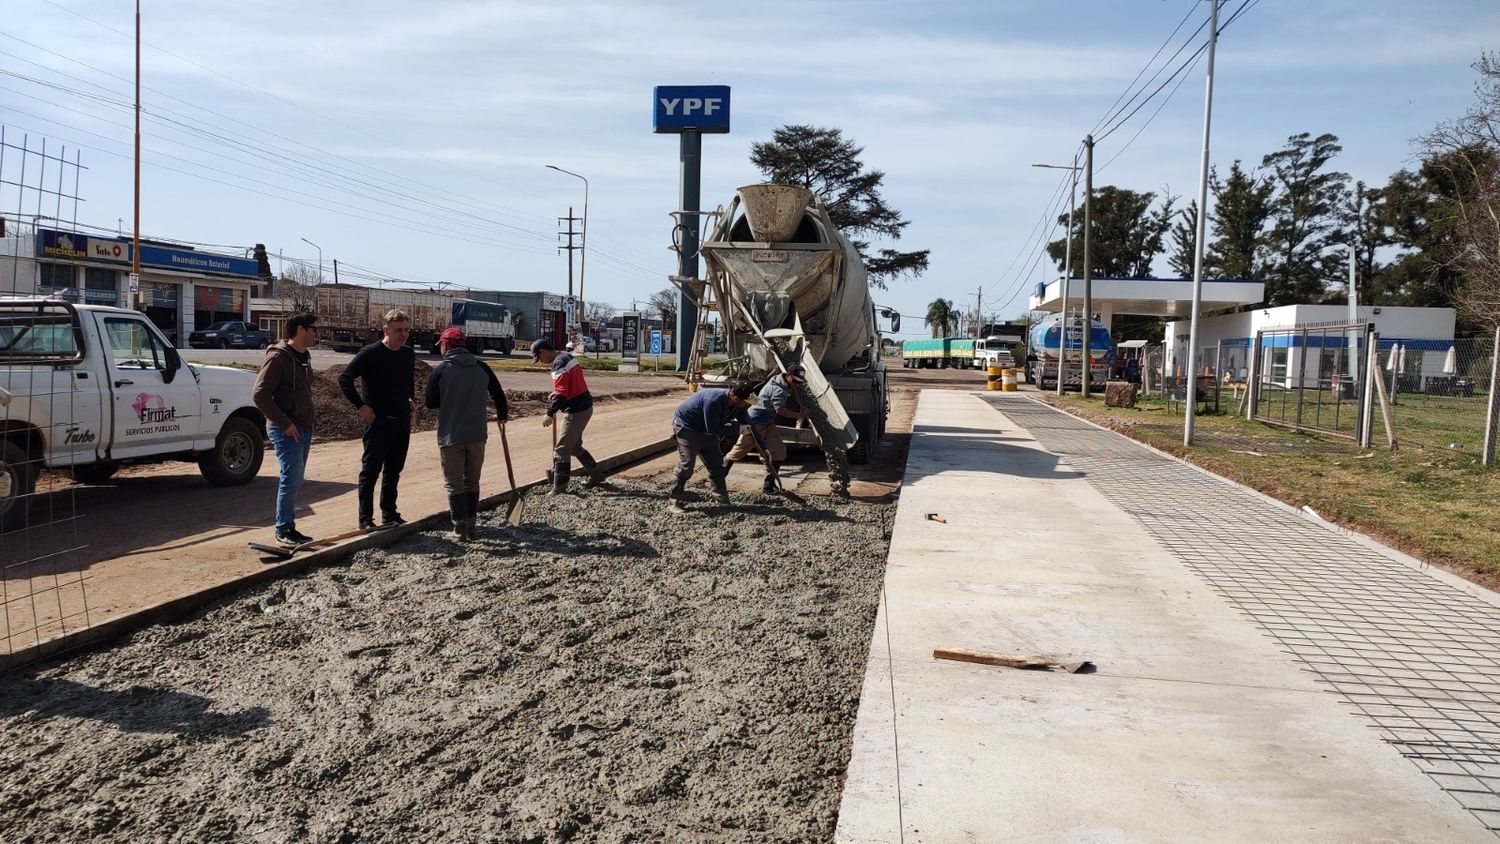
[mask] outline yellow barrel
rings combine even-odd
[[[1003,369],[997,366],[991,366],[987,368],[987,390],[998,391],[1002,389],[1002,379]]]
[[[1015,369],[1004,369],[1002,377],[1002,391],[1012,392],[1017,390],[1017,378]]]

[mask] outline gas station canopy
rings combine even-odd
[[[1191,279],[1160,279],[1094,278],[1092,282],[1092,305],[1107,326],[1115,314],[1147,315],[1174,318],[1187,318],[1191,315],[1193,287]],[[1260,304],[1264,298],[1264,281],[1204,279],[1200,306],[1205,313],[1239,306]],[[1048,283],[1039,283],[1030,300],[1031,310],[1057,312],[1062,309],[1062,278]],[[1083,306],[1083,279],[1075,278],[1068,283],[1068,308],[1071,312]]]

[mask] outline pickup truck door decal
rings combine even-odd
[[[181,369],[171,383],[166,380],[167,358],[163,344],[140,318],[109,315],[101,319],[109,360],[109,376],[114,408],[113,454],[115,458],[191,449],[198,422],[199,389],[190,373]]]

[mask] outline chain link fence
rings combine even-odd
[[[1434,448],[1482,456],[1496,352],[1493,336],[1442,341],[1382,341],[1377,355],[1377,372],[1386,393],[1392,427],[1399,447]]]

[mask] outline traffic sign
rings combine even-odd
[[[662,352],[662,332],[659,330],[652,330],[650,333],[651,338],[650,347],[650,354],[659,356]]]
[[[597,331],[601,333],[608,331],[608,323],[601,320],[597,325]]]

